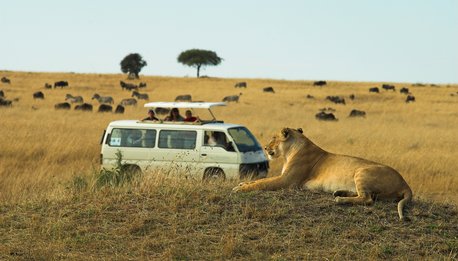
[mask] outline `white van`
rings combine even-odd
[[[144,172],[156,170],[182,173],[204,179],[211,178],[227,178],[232,179],[236,178],[253,177],[261,178],[266,176],[269,168],[268,162],[260,144],[248,129],[242,125],[225,123],[221,121],[217,121],[211,111],[212,106],[225,106],[225,103],[161,102],[145,103],[145,107],[164,108],[173,108],[208,109],[213,119],[208,121],[190,122],[173,122],[126,120],[114,121],[110,123],[105,131],[102,139],[101,164],[103,168],[113,168],[116,164],[118,150],[122,155],[122,163],[134,169]]]

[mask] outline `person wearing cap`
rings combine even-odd
[[[150,109],[148,112],[148,117],[144,118],[143,121],[158,121],[159,119],[155,117],[155,113],[154,110]]]

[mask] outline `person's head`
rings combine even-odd
[[[173,108],[170,113],[170,116],[175,117],[179,115],[179,111],[178,108]]]
[[[185,114],[186,118],[191,118],[192,116],[192,112],[190,110],[186,110]]]
[[[154,110],[150,109],[148,112],[148,116],[152,118],[153,116],[154,118],[155,114]]]

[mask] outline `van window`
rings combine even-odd
[[[196,141],[197,131],[170,130],[161,130],[159,134],[159,141],[158,146],[159,148],[180,149],[194,149],[196,145]]]
[[[243,127],[237,127],[235,128],[230,128],[228,131],[234,140],[239,151],[241,152],[258,151],[263,149],[260,146],[257,142],[253,135],[247,128]]]
[[[218,131],[205,131],[204,136],[204,146],[217,147],[219,147],[223,148],[228,151],[235,151],[233,147],[229,142],[227,136],[224,132]]]
[[[111,133],[108,145],[112,147],[131,147],[148,148],[152,148],[155,146],[156,134],[156,130],[146,129],[113,129]]]

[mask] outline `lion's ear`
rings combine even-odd
[[[284,138],[285,137],[286,138],[288,136],[289,132],[289,128],[283,128],[281,132]]]
[[[299,128],[296,130],[302,134],[303,132],[302,128]]]

